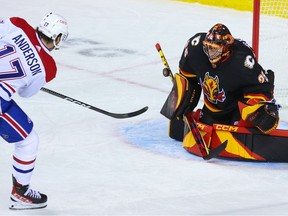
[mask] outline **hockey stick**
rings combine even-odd
[[[174,77],[169,65],[165,57],[161,47],[159,43],[155,43],[157,44],[155,46],[158,52],[165,67],[163,70],[163,74],[166,78],[167,77],[169,76],[171,81],[173,82],[174,81]]]
[[[226,148],[227,144],[227,140],[215,148],[211,150],[209,150],[200,132],[196,122],[194,118],[192,116],[188,121],[187,115],[184,115],[183,117],[191,132],[196,142],[196,144],[204,160],[208,160],[212,158],[216,157]],[[172,82],[174,81],[174,77],[166,58],[165,57],[161,47],[159,43],[155,43],[157,44],[155,46],[160,56],[165,67],[163,70],[163,74],[166,78],[167,77],[169,76]]]
[[[204,140],[200,132],[196,122],[194,118],[192,116],[188,121],[188,117],[186,116],[184,116],[184,120],[188,126],[196,142],[196,144],[204,160],[209,160],[212,158],[216,157],[226,148],[228,140],[225,141],[215,148],[211,150],[208,149],[207,145]]]
[[[68,101],[76,104],[81,106],[98,112],[111,117],[120,119],[124,118],[128,118],[136,116],[141,114],[147,111],[148,110],[148,106],[146,106],[139,110],[133,112],[125,113],[112,113],[101,109],[85,103],[80,101],[64,95],[49,89],[42,87],[41,90],[47,93]]]

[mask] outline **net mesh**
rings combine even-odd
[[[260,0],[260,19],[259,42],[259,61],[265,69],[272,69],[275,73],[275,97],[277,101],[281,104],[283,108],[288,108],[288,70],[287,72],[288,64],[287,65],[288,57],[288,45],[287,41],[288,37],[288,0]]]

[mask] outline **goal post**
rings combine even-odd
[[[259,54],[259,36],[260,18],[260,0],[254,0],[253,9],[253,19],[252,36],[252,47],[254,51],[257,58],[258,58]]]
[[[259,46],[261,46],[260,40],[263,33],[264,35],[264,31],[262,31],[262,28],[264,28],[264,25],[272,25],[271,21],[269,24],[265,23],[265,20],[261,21],[261,16],[279,17],[283,19],[283,23],[288,17],[288,0],[253,0],[253,19],[252,40],[252,46],[254,50],[257,57],[258,59],[259,55]],[[287,25],[284,27],[288,27]]]
[[[283,108],[288,108],[288,85],[287,87],[288,77],[287,63],[288,57],[288,42],[287,44],[288,36],[288,0],[253,0],[253,21],[252,42],[252,46],[254,50],[258,60],[262,66],[266,69],[272,69],[275,73],[275,88],[274,92],[277,102],[281,104]]]

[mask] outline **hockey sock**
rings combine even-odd
[[[37,133],[33,130],[32,131],[27,138],[22,141],[15,143],[15,147],[13,157],[13,163],[12,161],[13,169],[13,175],[16,179],[19,184],[24,185],[29,185],[31,179],[35,164],[36,156],[38,148],[38,144],[39,142]]]

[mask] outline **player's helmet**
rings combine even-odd
[[[54,45],[56,49],[59,49],[61,45],[61,43],[67,39],[69,33],[68,31],[68,27],[66,19],[60,15],[56,14],[51,12],[52,13],[47,14],[41,21],[38,27],[38,31],[42,33],[49,38],[53,40]],[[61,39],[59,43],[57,44],[56,44],[55,40],[57,37],[57,36],[61,34]]]
[[[233,47],[234,39],[229,30],[225,25],[221,24],[216,24],[209,30],[203,42],[203,49],[206,55],[208,56],[209,60],[212,64],[217,64],[221,59],[226,57],[230,55]]]

